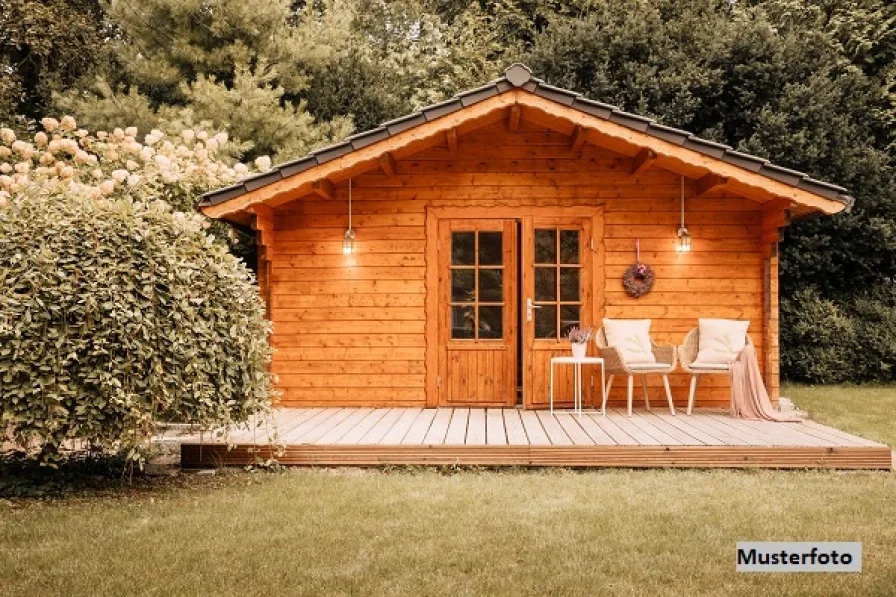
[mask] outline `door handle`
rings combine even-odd
[[[533,320],[533,310],[542,308],[542,306],[536,305],[533,304],[533,299],[528,297],[526,302],[527,316],[527,321],[530,322]]]

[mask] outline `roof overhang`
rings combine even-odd
[[[695,137],[691,134],[545,84],[531,77],[529,71],[520,64],[508,69],[505,77],[491,84],[393,121],[295,161],[280,165],[268,172],[248,178],[236,185],[206,194],[199,208],[209,217],[242,222],[252,207],[262,204],[272,207],[313,194],[315,185],[336,183],[379,167],[381,157],[394,154],[409,155],[445,141],[447,135],[460,135],[501,118],[513,107],[526,119],[631,157],[649,155],[656,165],[695,180],[707,186],[723,184],[726,189],[764,203],[773,200],[790,200],[795,217],[812,213],[833,214],[851,208],[853,200],[844,188],[812,179],[805,174],[770,164],[767,160],[735,151],[731,147]]]

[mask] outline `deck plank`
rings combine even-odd
[[[361,407],[363,408],[353,409],[351,413],[337,424],[331,427],[324,433],[318,436],[314,441],[315,444],[337,444],[340,439],[349,432],[357,425],[362,423],[368,417],[374,415],[376,409],[369,407]]]
[[[398,420],[383,437],[378,445],[397,445],[401,443],[414,421],[424,410],[420,408],[406,408]]]
[[[471,408],[469,414],[467,428],[466,445],[486,445],[486,428],[485,413],[484,409],[475,408]]]
[[[747,434],[737,428],[722,424],[707,415],[695,413],[689,417],[689,422],[695,425],[699,425],[701,429],[713,430],[713,434],[723,440],[729,445],[756,446],[766,445],[767,442],[757,439],[751,434]]]
[[[440,445],[444,443],[448,428],[452,415],[454,409],[450,408],[439,408],[426,435],[423,440],[423,443],[429,445]]]
[[[601,426],[597,424],[594,418],[592,418],[591,413],[586,412],[581,419],[577,421],[585,432],[588,434],[596,445],[617,445],[617,442]],[[595,416],[601,416],[599,413]]]
[[[537,411],[537,415],[540,422],[552,445],[573,445],[572,441],[567,435],[553,414],[547,411]]]
[[[507,445],[507,438],[502,410],[501,408],[488,408],[486,412],[486,441],[487,445]]]
[[[635,410],[633,415],[629,420],[643,431],[658,441],[663,445],[681,445],[684,443],[666,431],[654,422],[646,419],[649,413],[642,411]]]
[[[608,408],[607,414],[607,418],[615,424],[633,439],[637,445],[662,445],[661,442],[651,435],[643,431],[640,426],[634,424],[627,414],[619,410]]]
[[[705,445],[705,443],[693,435],[682,430],[679,426],[673,425],[671,420],[677,417],[670,414],[668,419],[660,417],[657,413],[646,411],[640,411],[639,414],[646,422],[654,426],[669,436],[673,437],[682,445]]]
[[[515,408],[509,408],[503,410],[504,423],[509,445],[529,445],[529,441],[523,424],[520,415],[519,409]]]
[[[639,445],[638,442],[617,425],[609,416],[596,412],[594,413],[586,413],[596,425],[610,437],[611,437],[616,444],[621,445]]]
[[[469,408],[454,408],[445,439],[444,443],[451,445],[462,445],[466,442],[467,426],[470,410]]]
[[[423,409],[423,410],[415,420],[402,441],[402,445],[411,445],[422,444],[439,409],[431,408]]]
[[[587,434],[579,423],[579,415],[568,411],[555,414],[555,418],[561,426],[574,445],[595,445],[594,440]],[[582,419],[586,418],[583,413]]]
[[[546,446],[550,445],[550,440],[545,432],[537,415],[534,411],[528,410],[520,411],[520,417],[527,435],[530,445],[537,446]]]
[[[404,408],[389,408],[387,413],[357,441],[359,444],[368,445],[378,444],[400,418],[404,411]]]
[[[387,408],[378,408],[373,410],[370,414],[361,421],[355,425],[345,434],[334,443],[340,444],[359,444],[364,435],[378,424],[391,410]]]
[[[305,420],[301,424],[294,428],[287,434],[281,437],[281,441],[286,445],[298,443],[305,435],[327,420],[346,410],[344,407],[320,408],[318,414]]]
[[[711,445],[720,446],[729,444],[720,436],[724,435],[719,432],[713,435],[712,430],[708,430],[692,423],[691,417],[680,415],[673,415],[666,413],[656,413],[655,416],[664,421],[670,425],[679,429],[691,437],[701,442],[705,445]]]

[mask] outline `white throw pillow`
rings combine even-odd
[[[618,349],[626,363],[655,363],[656,359],[653,354],[649,332],[651,324],[651,319],[634,320],[608,319],[604,318],[602,323],[608,346],[614,347]]]
[[[706,319],[700,318],[698,322],[698,353],[695,361],[704,364],[726,364],[734,361],[746,345],[746,335],[750,320]]]

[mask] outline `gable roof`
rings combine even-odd
[[[529,68],[517,62],[507,69],[504,76],[484,86],[461,93],[446,101],[426,107],[405,116],[383,123],[376,128],[353,135],[341,142],[315,151],[301,158],[277,165],[269,171],[246,178],[234,185],[204,194],[198,206],[217,218],[225,214],[224,204],[367,147],[401,135],[410,130],[505,94],[522,91],[562,107],[684,149],[740,169],[836,203],[829,208],[819,210],[828,213],[851,209],[854,199],[844,187],[810,178],[807,174],[772,164],[766,159],[737,151],[729,146],[697,137],[689,132],[660,124],[652,119],[624,111],[614,106],[585,98],[576,92],[552,86],[532,76]],[[246,207],[246,201],[241,201],[235,211]]]

